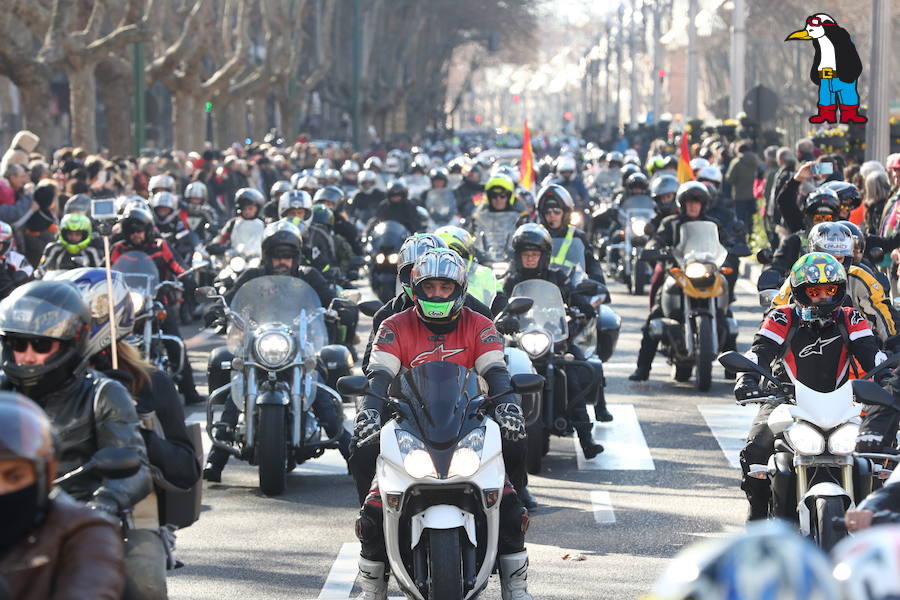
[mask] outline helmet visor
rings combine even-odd
[[[0,304],[0,335],[16,334],[65,340],[73,339],[78,333],[85,321],[80,316],[40,298],[27,296]]]
[[[46,417],[41,416],[38,408],[22,398],[18,398],[9,393],[4,393],[0,398],[0,458],[15,457],[34,460],[49,456],[52,450],[52,443],[50,429],[46,421]]]
[[[839,286],[836,284],[819,284],[817,285],[810,285],[805,288],[806,295],[812,300],[815,300],[821,298],[831,298],[836,295]]]
[[[812,215],[812,222],[815,224],[826,222],[830,222],[833,221],[833,215],[829,213],[825,213],[821,214],[816,214]]]

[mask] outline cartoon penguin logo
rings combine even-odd
[[[807,18],[805,28],[792,33],[784,40],[811,40],[815,51],[814,59],[810,71],[810,80],[819,87],[818,100],[818,114],[809,118],[809,123],[837,123],[837,107],[840,106],[840,123],[866,123],[866,117],[858,114],[859,100],[857,89],[857,82],[862,70],[862,64],[855,46],[847,30],[839,26],[831,16],[823,13],[817,13]]]

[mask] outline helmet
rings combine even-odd
[[[2,370],[13,385],[32,399],[38,399],[51,391],[59,389],[64,382],[80,373],[87,361],[86,350],[89,337],[90,311],[77,289],[69,283],[58,281],[32,281],[15,289],[0,304],[0,335],[3,339],[2,358]],[[12,338],[48,338],[62,342],[60,348],[44,364],[18,365],[14,359]]]
[[[839,222],[823,222],[813,226],[808,235],[808,252],[820,252],[830,254],[839,260],[846,270],[852,263],[855,245],[851,231]]]
[[[710,165],[709,161],[707,159],[700,157],[695,158],[691,159],[689,165],[692,171],[697,171]]]
[[[0,221],[0,258],[4,258],[13,244],[14,234],[12,227],[7,223],[3,221]]]
[[[183,196],[185,199],[198,198],[207,201],[208,199],[208,195],[207,186],[202,181],[193,181],[186,186]]]
[[[292,258],[292,263],[290,274],[296,273],[299,266],[302,241],[300,230],[289,221],[283,220],[269,224],[264,230],[261,245],[261,261],[266,272],[272,274],[272,266],[271,259],[276,258]]]
[[[323,204],[314,204],[312,211],[312,223],[321,225],[330,230],[334,224],[334,213],[330,208]]]
[[[239,211],[246,206],[254,205],[259,209],[265,204],[265,198],[262,193],[254,188],[245,187],[238,190],[235,194],[235,205],[238,211]]]
[[[467,291],[468,278],[466,265],[458,254],[448,249],[437,248],[428,250],[417,259],[412,268],[410,279],[412,290],[412,298],[417,315],[424,321],[434,323],[445,323],[456,319],[464,304]],[[452,294],[446,298],[428,296],[423,287],[424,282],[435,279],[451,281],[457,285]]]
[[[369,188],[374,187],[377,183],[378,175],[373,171],[368,169],[359,172],[357,176],[357,183],[360,188],[363,188],[364,191],[368,191],[365,187],[366,184],[371,184]]]
[[[269,199],[276,199],[280,198],[282,194],[293,189],[291,182],[287,180],[277,180],[271,187],[269,193]]]
[[[846,538],[833,548],[832,555],[835,564],[833,575],[841,587],[845,599],[857,599],[886,600],[900,597],[900,580],[897,576],[899,567],[897,549],[900,538],[900,525],[892,524],[886,524],[866,529]]]
[[[705,184],[695,181],[689,181],[680,185],[676,194],[676,204],[681,214],[684,215],[686,208],[686,202],[690,200],[696,200],[701,202],[702,206],[700,215],[703,215],[711,200],[710,192]]]
[[[314,169],[319,170],[326,170],[332,168],[332,161],[328,158],[319,158],[314,165]]]
[[[837,195],[843,212],[849,213],[860,206],[862,199],[858,189],[854,184],[844,181],[835,180],[826,182],[819,187],[833,190]]]
[[[296,179],[293,185],[294,189],[307,191],[308,193],[314,193],[314,191],[318,189],[319,185],[318,179],[310,175],[302,176]],[[313,192],[309,191],[313,189]]]
[[[112,344],[109,324],[108,289],[105,269],[97,268],[77,268],[63,273],[53,281],[68,281],[75,285],[79,290],[90,311],[90,329],[86,352],[86,357],[91,357]],[[132,294],[140,298],[139,294],[130,292],[122,274],[116,271],[111,271],[111,278],[116,319],[116,340],[122,339],[131,333],[134,325],[135,305]],[[143,302],[142,297],[139,302]]]
[[[389,198],[397,195],[401,196],[401,200],[406,200],[408,197],[408,188],[404,181],[398,179],[392,182],[385,195]]]
[[[303,221],[308,225],[312,219],[312,214],[313,202],[309,193],[303,190],[292,190],[282,194],[279,198],[278,205],[278,212],[279,218],[284,218],[287,211],[294,209],[305,209],[305,214]]]
[[[649,181],[646,175],[640,172],[635,172],[628,176],[625,182],[625,189],[629,192],[635,188],[639,189],[641,193],[645,194],[649,189]]]
[[[150,200],[150,207],[152,208],[156,222],[162,225],[167,225],[173,223],[178,217],[177,211],[178,209],[178,198],[171,192],[164,191],[155,193]],[[164,216],[160,215],[159,209],[169,209],[169,213]]]
[[[677,554],[657,581],[647,600],[716,600],[776,598],[780,600],[838,600],[838,593],[831,575],[830,564],[825,554],[783,521],[755,521],[747,525],[746,531],[726,537],[709,539],[689,547]]]
[[[394,174],[398,174],[401,169],[401,164],[399,159],[395,156],[388,156],[384,163],[384,170],[389,173]]]
[[[461,174],[465,166],[465,159],[462,157],[458,157],[451,160],[448,164],[448,172],[455,174]]]
[[[428,175],[430,180],[441,179],[445,182],[445,184],[449,182],[449,173],[447,169],[442,167],[435,167],[430,170]]]
[[[519,170],[509,165],[497,164],[493,170],[493,175],[505,175],[511,179],[515,184],[519,184],[521,177]]]
[[[335,382],[341,377],[351,375],[351,370],[354,362],[349,350],[346,346],[338,344],[330,344],[322,347],[318,354],[318,360],[320,368],[326,370],[328,385],[335,385]]]
[[[383,164],[381,160],[378,156],[372,156],[367,159],[364,163],[363,168],[367,170],[373,170],[377,169],[380,172],[383,168]]]
[[[317,191],[313,198],[313,203],[322,203],[331,204],[330,208],[335,208],[341,206],[345,197],[343,192],[338,186],[327,186]]]
[[[358,175],[360,169],[358,163],[354,161],[350,160],[345,160],[340,170],[342,177],[346,180],[351,181],[355,181]]]
[[[165,174],[161,174],[151,177],[148,183],[148,190],[152,195],[159,191],[166,191],[170,192],[174,191],[175,186],[175,182],[172,176]]]
[[[327,185],[332,185],[337,184],[341,177],[340,171],[333,168],[329,168],[324,171],[324,183]]]
[[[696,175],[696,180],[703,180],[712,182],[719,186],[722,182],[722,175],[721,171],[717,166],[709,165],[700,168]]]
[[[611,169],[622,167],[624,158],[621,152],[615,151],[611,151],[607,156],[608,167]]]
[[[450,225],[439,227],[434,233],[452,250],[458,253],[467,262],[471,260],[475,257],[476,245],[476,239],[474,235],[461,227]]]
[[[833,319],[833,314],[842,304],[846,294],[847,280],[846,272],[838,260],[829,254],[822,252],[813,252],[800,257],[792,266],[789,278],[794,302],[799,309],[801,319],[804,324],[818,324],[822,326],[829,324]],[[808,293],[809,287],[822,285],[835,286],[825,291],[827,301],[823,303],[815,303]]]
[[[574,178],[576,169],[576,162],[573,156],[560,156],[556,162],[555,169],[557,174],[562,180],[567,182],[572,180]]]
[[[569,193],[563,186],[556,184],[552,184],[543,187],[538,193],[536,201],[538,214],[542,224],[546,225],[544,215],[547,210],[552,209],[560,209],[563,213],[563,225],[568,224],[570,215],[574,209],[574,203]]]
[[[679,187],[679,183],[678,179],[675,175],[667,174],[662,174],[653,178],[650,184],[650,196],[654,199],[657,208],[662,214],[667,215],[672,213],[676,206],[674,199]],[[671,196],[667,202],[663,202],[663,196]]]
[[[77,213],[86,215],[90,215],[91,209],[91,198],[84,194],[76,194],[68,199],[64,207],[64,214]]]
[[[839,223],[849,230],[854,243],[854,248],[853,263],[858,264],[861,260],[866,248],[866,239],[859,227],[850,221],[839,221]]]
[[[625,185],[628,178],[631,174],[640,172],[639,166],[631,163],[623,165],[619,170],[622,177],[622,182],[623,188]]]
[[[58,240],[68,253],[74,255],[80,252],[89,245],[91,241],[92,227],[91,220],[85,215],[79,213],[65,214],[60,223],[59,235]],[[66,234],[70,232],[74,232],[82,235],[81,239],[75,242],[68,241]]]
[[[485,193],[489,199],[494,191],[499,192],[501,194],[508,194],[507,206],[509,207],[513,206],[516,198],[515,189],[515,185],[511,178],[505,175],[495,175],[489,179],[485,185]]]
[[[534,223],[526,223],[517,228],[512,237],[512,247],[515,259],[516,268],[527,274],[535,274],[544,272],[548,268],[552,253],[552,239],[549,232],[544,226]],[[537,269],[526,269],[522,264],[521,253],[527,250],[537,250],[542,253]]]
[[[840,201],[834,190],[820,186],[811,192],[806,198],[804,210],[804,221],[808,230],[816,223],[821,222],[821,220],[834,221],[838,215],[840,210]]]
[[[121,224],[123,234],[127,236],[142,230],[149,237],[153,230],[154,221],[153,216],[149,209],[137,204],[127,207],[119,221]]]
[[[448,245],[442,238],[435,234],[420,233],[412,235],[407,238],[401,246],[399,253],[398,267],[398,279],[405,292],[412,298],[412,290],[410,282],[411,269],[415,262],[422,254],[428,250],[439,248],[448,248]]]

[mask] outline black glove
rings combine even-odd
[[[90,508],[112,516],[118,519],[120,510],[117,502],[113,499],[104,494],[100,493],[95,495],[87,502],[87,506]]]
[[[742,376],[738,381],[734,389],[735,398],[739,401],[746,400],[750,398],[759,397],[764,395],[763,391],[760,387],[758,381],[751,376]]]
[[[505,316],[498,318],[495,324],[497,331],[502,334],[507,335],[513,334],[519,331],[520,325],[518,317],[514,315],[505,315]]]
[[[362,442],[370,438],[379,432],[381,427],[381,416],[378,410],[372,409],[364,409],[357,414],[355,421],[353,436],[358,442]]]
[[[866,431],[860,431],[857,437],[856,446],[856,452],[862,452],[875,453],[883,451],[883,436],[881,433],[874,431],[868,430]]]
[[[204,315],[204,323],[206,327],[211,327],[215,325],[224,317],[224,313],[221,306],[216,305],[208,310]]]
[[[497,405],[493,415],[500,428],[502,437],[507,440],[512,441],[518,441],[526,438],[526,432],[524,419],[522,411],[518,405],[511,402],[508,402]]]

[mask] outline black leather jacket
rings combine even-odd
[[[90,369],[85,373],[72,379],[59,390],[37,400],[47,414],[57,433],[59,473],[65,474],[88,462],[99,449],[110,446],[131,448],[141,456],[143,465],[136,475],[120,479],[106,479],[97,474],[89,474],[69,480],[60,486],[78,501],[89,502],[96,499],[104,504],[114,502],[120,510],[131,508],[151,491],[151,483],[146,448],[139,430],[139,422],[134,401],[124,386]],[[4,376],[0,376],[0,390],[14,390],[13,386]]]

